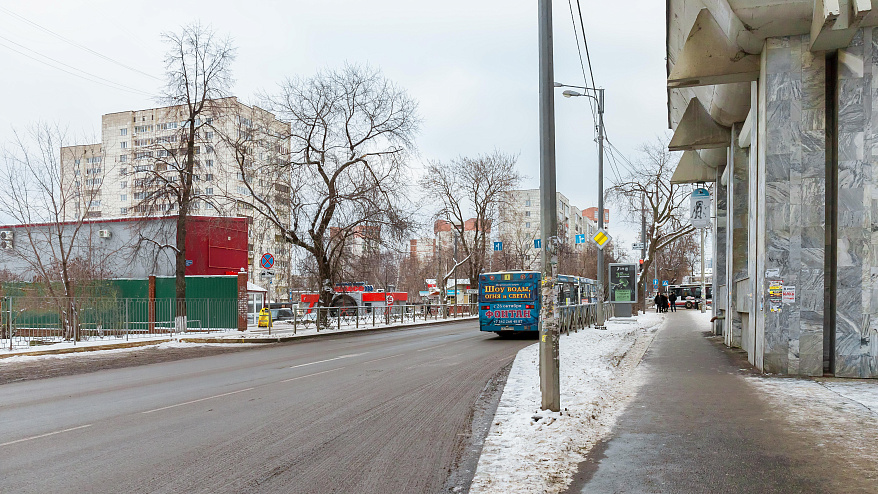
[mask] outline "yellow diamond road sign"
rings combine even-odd
[[[597,244],[598,248],[603,249],[606,244],[611,240],[611,237],[605,230],[601,229],[591,239]]]

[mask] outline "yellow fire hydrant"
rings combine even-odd
[[[258,323],[258,327],[269,327],[270,321],[270,310],[266,308],[262,308],[259,313]]]

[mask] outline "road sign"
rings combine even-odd
[[[265,269],[270,269],[272,268],[274,264],[274,259],[271,253],[264,253],[259,264]]]
[[[641,243],[633,243],[632,246],[632,250],[642,250],[645,248],[645,244]]]
[[[662,286],[669,286],[669,284],[668,280],[663,280],[662,282]]]
[[[265,277],[272,277],[275,275],[274,271],[262,271],[260,274],[260,276]]]
[[[541,247],[541,239],[534,239],[534,248],[536,249],[540,249]]]
[[[581,244],[586,242],[586,238],[585,234],[579,234],[575,235],[575,243],[577,244]]]
[[[185,262],[185,266],[191,266],[193,264],[193,260],[186,259]]]
[[[658,285],[659,281],[658,279],[653,279],[653,285],[656,286]]]
[[[503,242],[501,241],[496,241],[498,242],[494,242],[493,241],[494,251],[502,251],[503,249]]]
[[[597,244],[598,248],[602,249],[610,242],[612,238],[604,229],[600,229],[594,236],[592,240]]]

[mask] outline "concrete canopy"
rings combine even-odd
[[[708,9],[703,8],[699,12],[680,53],[668,78],[668,87],[676,88],[752,81],[758,79],[760,64],[759,56],[746,53],[735,43],[729,39]]]
[[[709,166],[700,156],[698,152],[694,151],[686,151],[683,154],[671,179],[671,183],[686,183],[713,182],[716,180],[716,168]]]
[[[669,151],[683,151],[701,149],[728,147],[730,143],[731,135],[729,128],[718,124],[710,115],[697,98],[692,98],[689,103],[676,129],[669,145]]]

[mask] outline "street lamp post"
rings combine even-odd
[[[574,97],[588,97],[593,99],[597,102],[598,120],[598,200],[597,225],[599,230],[603,229],[604,221],[603,159],[604,127],[603,123],[604,103],[604,89],[567,85],[555,82],[553,87],[569,87],[583,89],[583,93],[570,90],[563,91],[562,95],[567,98]],[[603,248],[598,248],[597,271],[598,295],[595,327],[600,328],[604,327],[604,314],[604,255]]]

